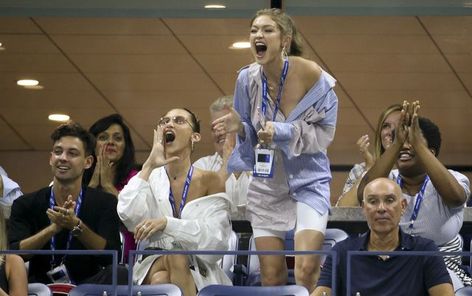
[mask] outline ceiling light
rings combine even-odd
[[[225,5],[215,4],[211,4],[209,5],[205,5],[204,8],[209,9],[225,9],[226,7]]]
[[[28,79],[17,80],[17,85],[22,86],[35,86],[39,84],[39,81],[38,80]]]
[[[0,50],[4,50],[5,48],[1,42],[0,43]]]
[[[243,49],[250,48],[250,43],[246,41],[242,42],[234,42],[231,46],[230,48],[233,49]]]
[[[52,121],[65,122],[69,120],[70,118],[70,116],[65,114],[50,114],[48,117],[48,119]]]

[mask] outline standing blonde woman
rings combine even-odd
[[[286,231],[295,228],[295,250],[321,250],[330,206],[330,194],[329,185],[331,178],[327,149],[334,137],[337,114],[338,100],[334,91],[335,79],[314,62],[300,57],[302,52],[300,39],[293,21],[289,16],[277,9],[265,9],[257,12],[251,23],[249,39],[255,62],[240,71],[235,87],[234,108],[231,112],[213,122],[213,129],[220,134],[238,132],[237,145],[229,161],[229,170],[234,171],[253,170],[253,177],[248,190],[247,218],[251,221],[257,250],[283,250]],[[284,285],[287,280],[287,269],[284,256],[274,256],[260,255],[262,285]],[[296,256],[295,265],[295,282],[312,291],[319,276],[319,256]]]

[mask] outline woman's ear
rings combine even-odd
[[[282,38],[282,40],[281,44],[282,48],[286,48],[284,49],[288,52],[287,53],[289,52],[292,38],[292,36],[287,35]]]
[[[199,142],[201,139],[201,134],[196,132],[193,132],[191,137],[191,141],[194,142]]]

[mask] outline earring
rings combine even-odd
[[[281,54],[282,58],[282,60],[287,60],[288,58],[288,54],[286,50],[286,48],[287,47],[283,46]]]
[[[191,141],[191,151],[194,151],[194,141]]]

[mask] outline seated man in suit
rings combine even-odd
[[[344,295],[346,291],[346,285],[347,271],[351,274],[351,291],[363,295],[414,295],[453,296],[454,292],[450,278],[444,262],[440,256],[352,256],[351,271],[347,270],[347,251],[373,251],[377,252],[404,251],[438,251],[433,241],[417,236],[412,236],[402,231],[399,226],[400,218],[406,208],[406,201],[403,196],[401,189],[395,182],[387,178],[380,178],[372,181],[364,189],[362,206],[370,231],[358,237],[351,237],[335,245],[333,250],[337,251],[337,282],[331,283],[332,257],[328,257],[326,261],[316,289],[311,296],[331,295],[331,287],[335,284],[339,295]]]

